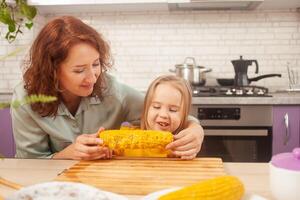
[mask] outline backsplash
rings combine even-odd
[[[185,57],[194,57],[198,64],[214,70],[207,74],[207,85],[217,85],[215,78],[233,78],[234,72],[231,60],[239,59],[239,55],[243,55],[244,59],[257,59],[259,66],[259,74],[254,74],[254,66],[249,68],[249,77],[272,73],[281,73],[283,78],[267,78],[251,84],[268,87],[271,91],[288,88],[287,63],[295,67],[300,67],[300,13],[293,10],[279,10],[277,11],[201,11],[159,12],[110,12],[98,14],[89,13],[73,14],[100,31],[111,45],[114,61],[114,68],[111,72],[120,80],[140,90],[145,90],[153,79],[159,75],[170,73],[168,69],[174,69],[174,65],[182,63]],[[21,80],[21,73],[20,64],[25,54],[24,51],[16,56],[0,61],[0,92],[10,92],[16,83]],[[29,46],[36,34],[45,22],[54,16],[50,16],[39,16],[34,27],[34,31],[28,31],[11,45],[4,40],[0,39],[0,57],[18,47]],[[1,36],[6,32],[1,26]]]
[[[34,27],[30,30],[23,28],[23,34],[19,34],[17,38],[13,43],[9,44],[4,38],[7,31],[7,28],[0,24],[0,31],[1,35],[0,42],[0,94],[7,95],[13,91],[14,86],[22,80],[22,70],[21,66],[25,56],[27,54],[31,44],[33,40],[38,33],[40,29],[46,22],[46,18],[40,15],[35,18]],[[16,51],[17,53],[13,56],[6,57],[8,56],[6,55]],[[1,101],[1,96],[0,99]]]

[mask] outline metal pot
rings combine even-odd
[[[176,73],[177,76],[183,78],[188,81],[189,81],[190,84],[197,86],[201,86],[205,85],[206,79],[206,72],[209,72],[213,70],[211,69],[209,69],[203,66],[197,66],[195,59],[196,58],[190,57],[186,57],[183,64],[179,64],[175,65],[175,70],[171,69],[168,71]]]

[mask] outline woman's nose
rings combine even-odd
[[[90,83],[96,83],[97,79],[99,75],[93,70],[89,70],[87,75],[86,76],[86,81]]]

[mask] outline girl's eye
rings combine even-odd
[[[179,110],[176,108],[170,108],[169,111],[172,112],[177,112]]]
[[[156,105],[151,106],[155,109],[160,109],[160,106]]]

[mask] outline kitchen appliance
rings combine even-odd
[[[213,0],[215,1],[209,0],[186,0],[184,1],[168,0],[169,9],[172,11],[174,10],[176,11],[180,10],[182,11],[203,10],[252,10],[258,7],[264,0]]]
[[[299,200],[300,198],[299,188],[300,182],[300,148],[294,148],[293,152],[283,153],[273,156],[269,166],[270,168],[270,187],[273,197],[279,200],[283,199],[294,200]]]
[[[258,73],[259,69],[258,63],[257,60],[244,60],[242,56],[240,56],[240,59],[231,61],[233,65],[235,73],[235,75],[234,79],[230,79],[218,78],[217,81],[219,85],[224,86],[248,86],[251,82],[260,80],[265,78],[279,76],[277,77],[281,77],[281,74],[267,74],[259,76],[253,78],[249,78],[247,72],[248,74],[248,67],[255,63],[256,66],[255,73]]]
[[[244,60],[241,55],[239,60],[233,60],[231,61],[234,67],[235,73],[235,77],[234,84],[237,86],[245,86],[249,85],[249,81],[247,73],[248,71],[248,67],[254,63],[255,63],[256,67],[255,73],[257,74],[259,69],[258,63],[257,60]]]
[[[268,93],[268,89],[264,87],[256,86],[245,86],[241,87],[231,86],[202,86],[200,87],[192,87],[192,91],[193,97],[270,97],[272,96]]]
[[[214,156],[221,157],[226,162],[269,162],[272,154],[272,106],[246,105],[202,105],[192,104],[191,114],[200,120],[201,125],[203,126],[205,135],[201,150],[198,154],[197,157],[210,156]]]
[[[201,86],[205,85],[206,81],[206,73],[212,71],[212,69],[209,69],[203,66],[198,66],[196,63],[195,58],[191,57],[186,57],[183,63],[184,64],[179,64],[175,65],[175,70],[171,69],[168,71],[176,73],[176,75],[183,78],[188,81],[192,85]]]

